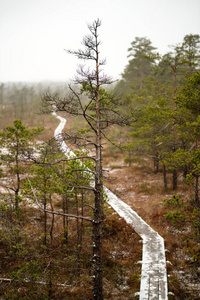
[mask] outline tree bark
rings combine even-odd
[[[200,206],[199,201],[199,176],[195,176],[195,204],[197,204],[198,208]]]
[[[80,245],[81,238],[81,234],[80,221],[77,217],[76,221],[77,233],[77,250],[76,248],[77,254],[77,273],[78,277],[80,277],[81,271],[81,243]],[[77,191],[75,191],[76,207],[76,215],[79,216],[79,207],[78,196]]]
[[[168,186],[167,179],[166,167],[167,166],[163,165],[163,177],[164,183],[164,187],[166,190]]]
[[[102,250],[101,235],[102,213],[102,183],[101,176],[98,175],[101,174],[101,160],[99,159],[98,158],[96,166],[95,187],[95,208],[94,212],[93,231],[93,252],[94,274],[94,285],[93,290],[94,300],[102,300],[103,298],[103,290],[102,269]]]
[[[101,235],[102,213],[102,193],[103,189],[102,178],[102,168],[101,135],[100,111],[99,92],[99,63],[98,42],[97,27],[95,31],[96,47],[96,102],[96,153],[95,176],[95,207],[94,211],[93,232],[93,253],[94,273],[94,277],[93,294],[94,300],[103,300],[103,290],[102,267],[102,250]]]
[[[21,179],[20,181],[19,166],[19,141],[17,137],[17,141],[16,154],[15,159],[17,174],[16,172],[17,184],[17,188],[15,190],[15,210],[18,211],[19,207],[19,200],[18,196],[19,198],[20,183]]]
[[[53,232],[54,226],[55,216],[56,215],[52,214],[51,226],[50,230],[51,244],[53,241]],[[51,210],[54,211],[53,206],[52,199],[50,195],[50,200]]]
[[[177,189],[177,185],[178,181],[177,178],[178,180],[177,176],[178,178],[177,173],[177,172],[174,168],[173,173],[173,181],[172,179],[173,183],[172,181],[173,185],[172,189],[175,190]]]
[[[68,229],[69,223],[68,218],[67,216],[63,216],[63,228],[64,242],[67,246],[68,244]],[[68,199],[66,194],[63,194],[63,212],[64,214],[68,214],[69,210],[68,209]]]
[[[160,172],[159,171],[159,157],[155,156],[154,159],[154,168],[156,173]]]

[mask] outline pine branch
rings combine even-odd
[[[41,211],[49,213],[51,214],[64,216],[73,218],[85,220],[91,222],[95,222],[91,219],[86,217],[80,216],[69,214],[62,213],[48,210],[43,208],[40,204],[35,193],[31,183],[27,175],[25,175],[29,183],[33,194],[36,202],[40,210],[43,210]],[[76,188],[75,186],[74,188]],[[82,188],[84,188],[83,186]]]

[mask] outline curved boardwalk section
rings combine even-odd
[[[104,185],[104,190],[107,195],[109,204],[120,216],[124,218],[126,222],[132,226],[138,235],[142,238],[143,242],[143,246],[142,261],[141,260],[142,268],[141,277],[140,292],[138,292],[139,298],[141,300],[167,300],[168,298],[167,276],[166,269],[166,261],[165,254],[164,241],[162,237],[156,232],[128,205],[120,199],[107,188]],[[62,139],[61,134],[67,120],[59,116],[53,111],[53,115],[60,120],[60,123],[56,129],[54,135],[57,141],[61,143],[60,145],[63,152],[67,155],[73,156],[73,153],[68,147]]]
[[[126,222],[132,226],[137,233],[142,238],[143,242],[142,264],[141,281],[139,296],[139,300],[167,300],[168,298],[167,276],[166,269],[166,261],[165,254],[164,241],[162,237],[156,232],[128,205],[120,199],[108,189],[105,186],[104,189],[108,197],[108,202],[117,213],[126,220]]]

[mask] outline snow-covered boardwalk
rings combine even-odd
[[[137,233],[143,240],[142,265],[141,280],[139,296],[139,300],[164,300],[168,299],[167,277],[166,268],[166,261],[165,254],[164,241],[162,237],[156,232],[128,205],[120,199],[108,189],[105,186],[104,189],[108,197],[108,202],[113,209],[122,217],[124,218],[126,222],[132,226]]]
[[[168,300],[168,289],[167,282],[166,263],[164,241],[162,237],[156,232],[128,205],[120,199],[108,189],[104,185],[104,190],[107,195],[109,205],[122,217],[124,218],[126,222],[132,226],[136,232],[143,240],[142,265],[141,279],[140,290],[138,293],[140,300]],[[67,120],[59,116],[53,111],[53,115],[60,120],[60,123],[53,134],[56,138],[61,135],[61,134]],[[65,142],[61,140],[61,147],[64,152],[68,155],[73,153],[68,147]]]

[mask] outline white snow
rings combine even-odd
[[[168,288],[167,281],[166,262],[165,253],[164,242],[163,238],[156,232],[128,205],[120,199],[107,188],[104,185],[104,190],[107,195],[108,200],[107,201],[110,206],[119,214],[119,216],[124,218],[127,223],[131,225],[134,229],[141,237],[143,241],[142,266],[140,292],[137,293],[140,300],[168,300]],[[62,139],[61,134],[67,120],[57,115],[55,111],[52,114],[61,121],[56,129],[54,135],[57,141],[61,143],[61,148],[64,153],[68,156],[72,157],[76,155],[69,149],[69,148]]]

